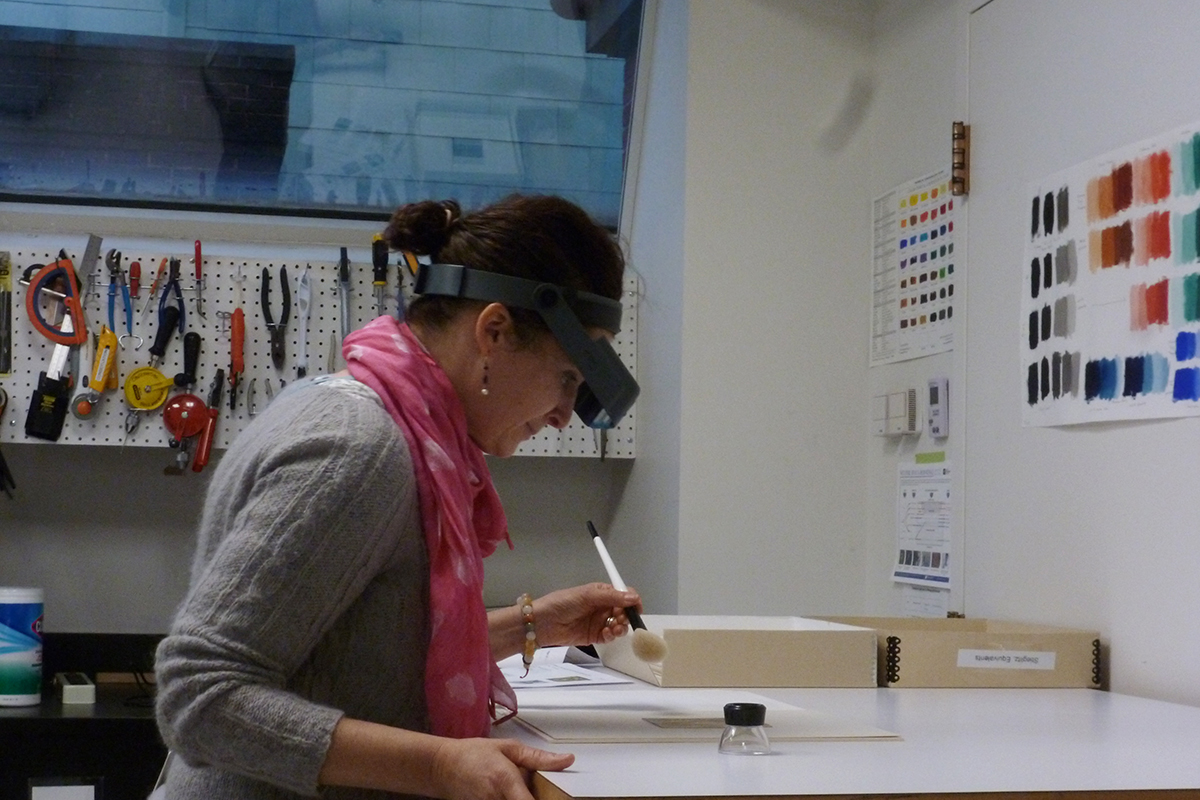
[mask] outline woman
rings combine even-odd
[[[345,338],[346,373],[298,382],[279,395],[229,449],[212,477],[201,522],[190,590],[157,654],[158,721],[166,745],[178,755],[168,775],[167,798],[188,798],[381,797],[380,791],[448,798],[527,800],[530,771],[564,769],[573,759],[489,736],[491,722],[516,704],[494,661],[539,646],[609,641],[628,630],[622,608],[639,604],[638,594],[598,583],[564,590],[487,614],[482,603],[482,559],[508,538],[504,516],[482,454],[507,456],[545,425],[567,426],[582,376],[536,313],[495,303],[426,294],[410,304],[405,325],[383,316]],[[514,196],[467,216],[453,201],[416,203],[397,209],[384,236],[392,248],[432,256],[434,260],[619,298],[624,260],[612,237],[576,206],[559,198]]]

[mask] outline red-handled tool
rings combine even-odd
[[[235,409],[239,381],[244,371],[244,345],[245,327],[244,312],[242,308],[244,276],[239,265],[235,282],[235,308],[231,315],[231,365],[229,374],[230,390],[230,411]]]
[[[200,472],[208,463],[220,408],[225,377],[224,370],[219,368],[216,373],[210,392],[208,400],[208,418],[200,437],[196,453],[193,460],[192,467],[192,472]]]
[[[202,254],[202,246],[200,240],[195,240],[194,245],[195,282],[196,302],[196,310],[198,315],[202,318],[206,318],[203,308],[202,288],[203,284],[202,265],[203,261]]]
[[[129,271],[129,279],[130,291],[133,298],[138,298],[140,289],[141,269],[140,261],[135,260],[130,264]]]
[[[37,272],[20,282],[27,283],[26,309],[32,324],[41,334],[54,343],[69,346],[82,344],[88,336],[82,305],[80,301],[78,280],[71,260],[61,253],[59,258],[50,264],[30,267],[26,272]],[[71,324],[55,327],[44,318],[41,311],[41,298],[43,294],[62,300],[66,314],[70,316]]]

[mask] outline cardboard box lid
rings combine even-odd
[[[1099,687],[1102,682],[1099,648],[1099,635],[1096,631],[1043,624],[979,618],[930,618],[835,616],[828,619],[875,629],[878,633],[880,685],[904,687]]]
[[[634,656],[629,635],[604,646],[596,645],[604,665],[657,686],[723,687],[876,687],[876,633],[871,629],[828,620],[798,617],[695,615],[643,615],[648,630],[664,638],[670,652],[662,664],[647,664]]]

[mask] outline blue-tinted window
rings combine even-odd
[[[516,192],[560,194],[581,204],[606,225],[617,226],[640,9],[637,0],[598,0],[588,3],[528,0],[64,0],[38,3],[0,2],[0,197],[14,199],[378,217],[402,203],[425,198],[456,198],[468,209]],[[606,21],[567,19],[584,7],[603,10]]]

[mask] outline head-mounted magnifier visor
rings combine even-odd
[[[600,328],[615,333],[619,332],[622,308],[619,301],[593,293],[583,292],[551,284],[467,268],[457,264],[423,264],[419,267],[414,290],[416,294],[450,296],[489,302],[499,302],[511,307],[537,311],[584,379],[576,396],[575,411],[586,425],[593,428],[611,428],[617,425],[640,394],[638,384],[618,356],[606,338],[592,339],[587,328]]]

